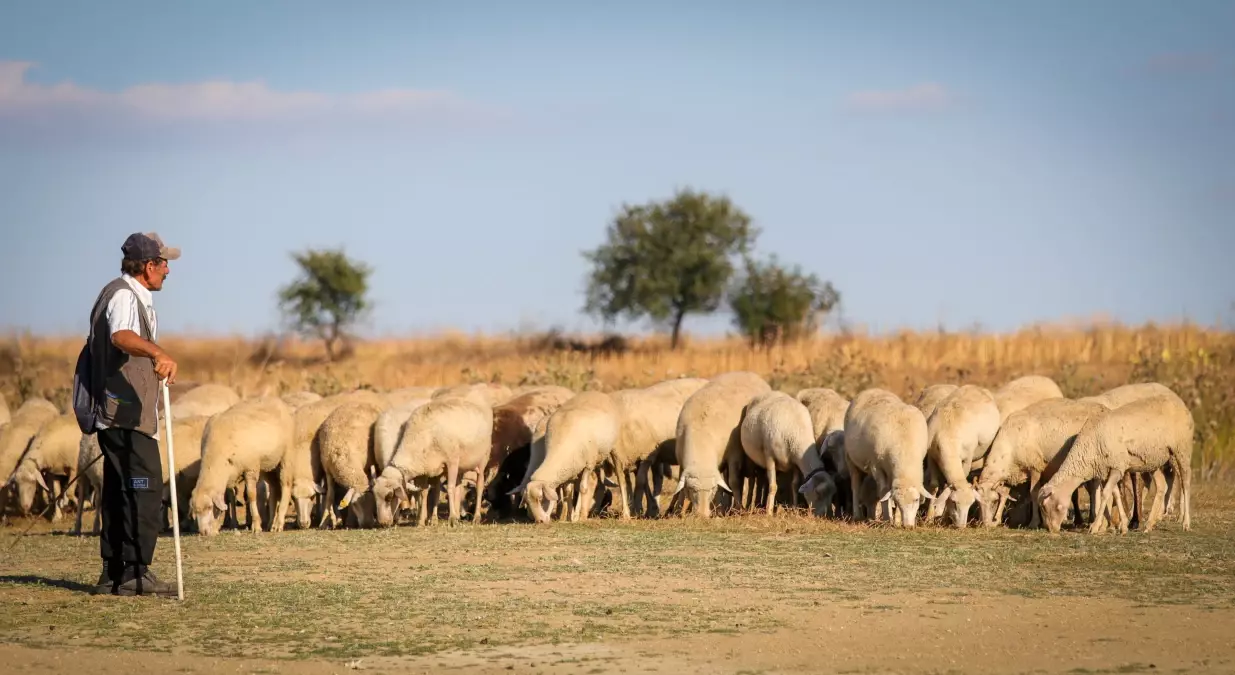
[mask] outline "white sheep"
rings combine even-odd
[[[1107,411],[1106,407],[1097,402],[1062,398],[1039,401],[1008,416],[1001,426],[991,446],[986,462],[976,483],[982,522],[988,526],[997,525],[1007,495],[1006,488],[1028,481],[1028,491],[1032,505],[1031,528],[1040,527],[1041,519],[1037,497],[1043,479],[1049,480],[1062,460],[1076,435],[1088,420]],[[1074,492],[1072,498],[1074,507],[1078,506]],[[1091,505],[1095,493],[1090,489]]]
[[[928,442],[926,471],[934,484],[942,484],[942,491],[929,502],[928,512],[932,518],[942,515],[945,509],[955,527],[965,528],[970,510],[977,497],[969,481],[969,476],[975,461],[985,457],[1000,427],[1000,411],[993,396],[986,389],[973,385],[963,385],[938,404],[927,420]]]
[[[1041,400],[1064,398],[1063,394],[1059,387],[1054,381],[1047,377],[1039,375],[1028,375],[1009,381],[992,393],[1000,412],[1000,419],[1001,423],[1011,414]]]
[[[902,526],[914,528],[921,499],[932,498],[923,485],[923,467],[927,451],[928,435],[926,419],[917,407],[903,403],[895,394],[881,388],[871,388],[861,392],[853,399],[845,416],[844,442],[853,495],[852,513],[858,518],[863,477],[870,476],[874,478],[880,503],[884,505],[884,513],[890,520],[893,503],[899,511]]]
[[[1054,476],[1041,487],[1038,494],[1043,519],[1051,533],[1058,532],[1068,509],[1070,495],[1084,482],[1095,479],[1105,483],[1099,491],[1091,533],[1102,531],[1107,510],[1119,516],[1119,532],[1127,532],[1128,521],[1117,485],[1126,473],[1132,471],[1143,473],[1157,472],[1169,465],[1181,481],[1180,506],[1183,530],[1190,530],[1190,466],[1195,425],[1191,412],[1176,394],[1141,399],[1093,417],[1081,428]],[[1163,513],[1165,481],[1155,480],[1157,489],[1144,531],[1150,531]]]
[[[4,481],[0,486],[0,518],[6,518],[8,493],[14,485],[11,479],[19,461],[28,448],[31,441],[43,425],[61,414],[57,407],[45,399],[38,397],[33,397],[26,400],[11,416],[9,423],[0,427],[0,480]]]
[[[767,515],[774,515],[778,471],[795,473],[794,483],[798,483],[797,472],[803,477],[802,494],[806,495],[808,503],[819,515],[826,513],[836,490],[834,482],[828,476],[817,449],[811,414],[799,400],[780,391],[770,391],[753,397],[748,405],[739,428],[740,440],[745,454],[755,465],[765,470],[768,482],[766,508]],[[796,484],[791,492],[796,499],[798,491]]]
[[[352,390],[327,397],[302,405],[294,411],[294,436],[292,456],[287,461],[286,470],[292,487],[281,496],[272,527],[272,531],[281,531],[288,511],[294,502],[296,507],[298,528],[303,529],[310,527],[314,505],[318,497],[325,493],[325,475],[322,468],[316,435],[323,422],[337,407],[350,402],[366,402],[384,408],[389,405],[389,398],[371,390]]]
[[[245,490],[248,521],[254,534],[261,531],[261,518],[258,513],[257,483],[260,479],[267,484],[267,495],[272,494],[272,473],[279,472],[280,494],[286,494],[286,484],[290,479],[285,461],[293,451],[295,424],[290,408],[279,398],[265,397],[245,400],[210,418],[204,427],[201,446],[201,462],[197,481],[190,498],[189,516],[196,520],[198,532],[207,536],[217,534],[222,518],[229,510],[225,498],[225,491],[243,481]]]
[[[544,437],[544,457],[530,477],[523,492],[524,502],[535,521],[543,523],[549,521],[551,512],[558,501],[558,488],[569,481],[574,484],[577,503],[571,519],[580,520],[586,518],[588,508],[587,497],[591,494],[590,478],[611,454],[620,433],[620,411],[616,402],[607,393],[585,390],[565,402],[547,418]]]
[[[20,511],[23,516],[30,515],[36,494],[41,490],[47,492],[48,504],[53,505],[52,522],[62,519],[62,506],[71,501],[68,494],[61,494],[60,479],[64,480],[66,484],[76,478],[78,447],[82,434],[74,414],[56,416],[42,425],[30,441],[29,447],[20,460],[11,479],[18,493]],[[52,488],[46,481],[47,476],[52,478]]]
[[[718,488],[730,494],[732,504],[741,504],[742,465],[745,457],[738,431],[744,409],[753,397],[772,390],[765,380],[754,372],[734,371],[718,375],[685,400],[676,425],[676,450],[680,471],[675,497],[680,494],[690,501],[696,514],[704,518],[710,517],[712,500]],[[718,468],[725,464],[731,479],[738,483],[737,493],[726,482]]]
[[[11,417],[11,413],[7,401],[2,392],[0,392],[0,427],[2,427],[10,421]]]
[[[837,474],[843,473],[847,477],[847,470],[844,465],[843,445],[836,443],[830,453],[824,442],[827,436],[833,432],[844,430],[844,417],[850,402],[831,388],[804,388],[798,392],[795,398],[803,404],[811,415],[812,430],[821,459],[832,464],[831,470]]]
[[[627,470],[634,468],[637,481],[632,496],[639,505],[646,499],[653,518],[660,513],[657,496],[648,485],[648,474],[658,452],[667,445],[675,445],[677,420],[686,399],[708,383],[704,378],[676,378],[662,381],[644,388],[622,389],[610,395],[617,407],[619,416],[619,434],[606,462],[614,469],[619,497],[619,514],[622,519],[629,519],[632,511],[627,496]]]
[[[77,504],[74,527],[72,533],[82,534],[82,516],[85,505],[89,500],[94,512],[92,532],[98,534],[100,525],[103,469],[97,434],[82,434],[78,449],[76,490]]]
[[[239,395],[231,388],[225,385],[210,383],[206,383],[198,386],[186,392],[173,403],[171,407],[173,421],[183,418],[203,415],[208,416],[224,411],[241,400]]]
[[[282,395],[282,400],[288,405],[291,410],[295,411],[303,406],[322,400],[322,396],[314,392],[306,390],[299,390],[301,391],[292,392]]]
[[[447,396],[435,399],[415,409],[404,424],[394,455],[373,484],[373,496],[377,509],[377,524],[387,526],[393,522],[394,509],[408,497],[408,493],[426,488],[445,474],[450,526],[457,524],[461,517],[463,489],[460,478],[464,472],[471,471],[476,474],[476,497],[473,523],[480,523],[485,470],[491,450],[493,419],[493,407],[467,397]],[[422,511],[422,520],[429,515]]]
[[[325,508],[318,527],[326,527],[328,521],[333,526],[338,523],[334,508],[337,485],[346,490],[338,504],[340,508],[350,510],[360,527],[368,527],[373,519],[372,499],[368,495],[375,469],[374,428],[383,408],[370,402],[347,402],[337,407],[327,416],[317,433],[316,441],[325,478]]]
[[[931,415],[937,406],[958,389],[958,385],[947,383],[941,383],[928,386],[922,390],[914,401],[913,405],[918,408],[928,420]]]
[[[411,386],[388,391],[383,394],[391,407],[398,407],[415,400],[426,400],[431,398],[440,388],[427,386]]]

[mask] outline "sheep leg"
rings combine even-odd
[[[244,477],[246,500],[246,510],[249,527],[255,534],[260,532],[262,528],[260,506],[257,501],[257,475],[253,473],[246,473]]]
[[[860,514],[864,516],[860,509],[860,497],[863,474],[855,465],[849,462],[848,467],[850,477],[852,509],[851,516],[852,520],[856,521],[861,520]]]
[[[460,515],[460,495],[458,491],[459,481],[459,469],[457,464],[452,462],[447,464],[447,486],[448,510],[448,526],[457,526]]]
[[[1154,498],[1145,525],[1141,528],[1143,532],[1150,532],[1164,514],[1166,485],[1167,481],[1165,475],[1160,468],[1152,473],[1152,478],[1154,486]]]
[[[271,526],[271,532],[277,532],[282,531],[289,507],[291,506],[292,498],[292,473],[288,468],[285,463],[283,468],[280,472],[280,497],[276,511],[272,519]]]
[[[336,519],[335,514],[334,482],[328,471],[325,476],[326,489],[321,518],[318,525],[320,529],[325,529],[328,519],[332,528],[334,527]]]
[[[631,508],[627,498],[627,488],[628,482],[626,476],[626,467],[615,461],[615,475],[618,485],[618,492],[620,500],[620,519],[628,521],[631,517]]]
[[[1117,530],[1120,534],[1126,534],[1129,529],[1129,515],[1125,509],[1123,500],[1124,496],[1119,484],[1120,483],[1116,483],[1113,491],[1113,513],[1118,515],[1119,520]]]
[[[775,462],[769,458],[765,469],[768,485],[765,508],[767,516],[774,515],[777,484],[777,474]]]
[[[1037,494],[1040,484],[1041,472],[1035,469],[1030,469],[1028,472],[1029,489],[1028,491],[1031,504],[1031,520],[1029,524],[1029,529],[1037,529],[1041,527],[1041,519],[1040,506],[1037,498]]]
[[[1122,493],[1125,483],[1129,484],[1132,500],[1132,511],[1130,520],[1127,524],[1128,528],[1133,529],[1137,529],[1139,525],[1141,512],[1141,484],[1139,472],[1132,471],[1127,473],[1121,481],[1118,489]]]
[[[477,471],[476,484],[475,491],[476,497],[473,518],[473,523],[478,525],[481,521],[482,515],[482,503],[486,481],[485,476],[484,467],[482,466]]]
[[[797,468],[790,468],[791,477],[790,494],[790,504],[793,509],[797,509],[799,505],[798,502],[800,496],[799,489],[801,482],[802,474]],[[812,506],[808,502],[807,506]]]
[[[659,505],[649,486],[649,475],[652,458],[648,457],[640,461],[636,467],[635,488],[634,492],[636,496],[633,511],[634,516],[642,516],[657,517],[659,513]],[[647,503],[645,510],[644,505],[645,497]]]

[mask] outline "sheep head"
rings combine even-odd
[[[50,502],[50,490],[47,485],[40,470],[33,460],[24,460],[16,469],[11,480],[16,486],[22,516],[28,516],[33,508],[34,498],[40,489],[48,492]]]
[[[539,523],[548,523],[551,519],[551,514],[555,509],[558,499],[557,491],[551,488],[543,481],[530,481],[524,491],[524,502],[534,519]]]
[[[837,491],[836,484],[830,475],[824,470],[817,470],[811,474],[799,489],[799,493],[805,496],[808,502],[812,506],[815,516],[826,517],[831,510],[831,506]]]
[[[416,490],[408,486],[400,470],[392,466],[387,466],[373,482],[372,492],[375,503],[377,524],[382,527],[388,527],[393,525],[395,516],[399,509],[401,504],[408,499],[408,493]]]
[[[921,502],[930,499],[931,495],[920,485],[896,485],[879,500],[884,501],[890,498],[900,512],[902,527],[913,528],[916,524],[916,520]]]
[[[1038,495],[1041,517],[1043,523],[1051,533],[1059,533],[1067,515],[1070,504],[1070,492],[1062,490],[1057,490],[1055,485],[1048,483],[1039,490]]]
[[[227,508],[222,492],[211,495],[200,489],[195,489],[190,499],[189,512],[189,517],[195,520],[198,532],[204,536],[212,536],[218,533],[221,528]]]
[[[962,528],[966,526],[969,512],[977,498],[977,494],[971,486],[966,484],[957,489],[952,491],[947,500],[945,507],[947,516],[957,528]]]
[[[999,506],[1002,500],[1007,498],[1006,488],[979,484],[975,489],[982,523],[987,527],[992,527],[998,525],[999,515]]]

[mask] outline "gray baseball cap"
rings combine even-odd
[[[180,257],[180,249],[166,246],[159,235],[153,231],[148,233],[133,233],[126,239],[121,248],[126,259],[141,261],[157,258],[162,258],[166,260],[174,260]]]

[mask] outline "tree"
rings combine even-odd
[[[786,342],[794,341],[815,330],[820,313],[826,315],[840,302],[840,295],[830,282],[822,282],[813,274],[803,274],[798,265],[789,270],[779,264],[778,258],[774,255],[764,262],[746,259],[743,275],[729,291],[729,304],[734,316],[733,323],[751,342],[752,346],[769,346],[779,341]]]
[[[279,304],[281,310],[297,332],[307,337],[317,337],[324,341],[328,359],[335,360],[340,342],[347,340],[349,329],[371,305],[366,298],[368,282],[372,269],[362,263],[351,260],[340,250],[311,250],[291,255],[301,269],[301,276],[279,290]]]
[[[712,312],[719,308],[735,266],[731,257],[748,252],[758,234],[749,217],[728,199],[686,189],[677,191],[671,199],[639,205],[624,205],[608,227],[606,243],[582,255],[594,265],[587,284],[585,311],[599,315],[609,322],[622,315],[632,319],[647,317],[655,323],[671,327],[671,350],[678,347],[682,323],[687,314]]]

